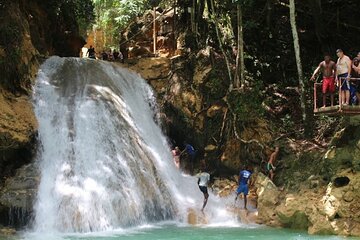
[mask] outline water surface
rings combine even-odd
[[[224,239],[229,240],[241,239],[272,240],[301,240],[314,239],[341,240],[339,239],[359,240],[360,238],[332,236],[318,236],[310,235],[303,231],[299,231],[284,229],[278,229],[253,225],[255,226],[220,227],[212,226],[200,227],[189,226],[167,225],[162,226],[160,225],[146,225],[141,227],[131,229],[97,233],[81,234],[59,236],[53,235],[26,234],[20,239],[39,239],[58,240],[62,239],[71,240],[148,240],[198,240],[202,239],[211,240],[220,240]]]

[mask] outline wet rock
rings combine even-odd
[[[0,235],[11,236],[9,235],[14,235],[16,234],[16,230],[12,228],[4,227],[2,228],[0,228]]]
[[[32,159],[35,146],[35,138],[37,127],[37,122],[32,109],[33,109],[28,96],[23,96],[17,97],[9,93],[5,93],[0,88],[0,157],[0,178],[2,179],[14,175],[14,171],[25,163],[29,163]],[[4,183],[0,180],[0,186]]]
[[[267,224],[271,226],[279,226],[281,225],[277,214],[275,209],[279,201],[280,196],[280,192],[271,180],[263,174],[259,173],[256,178],[255,185],[257,190],[256,191],[258,198],[257,205],[259,214],[258,217],[258,222]]]
[[[333,180],[340,179],[342,184],[335,186],[335,182],[331,182],[326,186],[320,185],[318,191],[308,189],[306,184],[297,192],[291,193],[287,193],[283,196],[267,181],[260,174],[257,180],[258,192],[259,197],[258,202],[259,218],[260,222],[273,226],[280,226],[307,230],[311,234],[330,234],[359,236],[360,222],[360,201],[355,201],[355,199],[360,199],[360,173],[354,173],[350,170],[344,170],[336,175]]]
[[[198,211],[192,208],[190,208],[189,210],[188,208],[188,213],[187,220],[188,224],[194,225],[207,224],[208,222],[208,220],[206,214],[204,212]]]
[[[1,190],[0,195],[0,215],[7,217],[1,219],[3,225],[10,223],[13,227],[21,227],[27,224],[32,212],[36,196],[38,186],[39,182],[39,173],[37,167],[33,163],[24,166],[17,170],[17,172],[15,176],[7,179],[4,186]]]

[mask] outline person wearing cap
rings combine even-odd
[[[344,105],[349,105],[350,97],[350,85],[349,80],[351,76],[351,59],[347,56],[344,53],[342,49],[338,49],[337,48],[336,53],[338,57],[336,68],[336,78],[335,80],[338,85],[341,77],[341,86],[339,86],[341,93],[341,104]]]

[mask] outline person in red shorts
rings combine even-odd
[[[324,59],[318,66],[315,70],[311,78],[311,80],[315,81],[315,75],[320,71],[322,72],[323,80],[322,88],[323,98],[323,107],[326,107],[326,94],[330,92],[331,102],[331,106],[335,105],[334,104],[335,81],[335,79],[336,66],[335,62],[331,60],[331,58],[329,54],[325,54]]]

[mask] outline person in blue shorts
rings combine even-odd
[[[247,209],[247,197],[249,190],[248,186],[250,177],[251,177],[251,172],[245,169],[249,169],[246,167],[245,166],[244,170],[240,171],[239,176],[238,185],[239,183],[237,190],[237,194],[235,199],[235,203],[240,194],[243,193],[244,197],[244,209]]]

